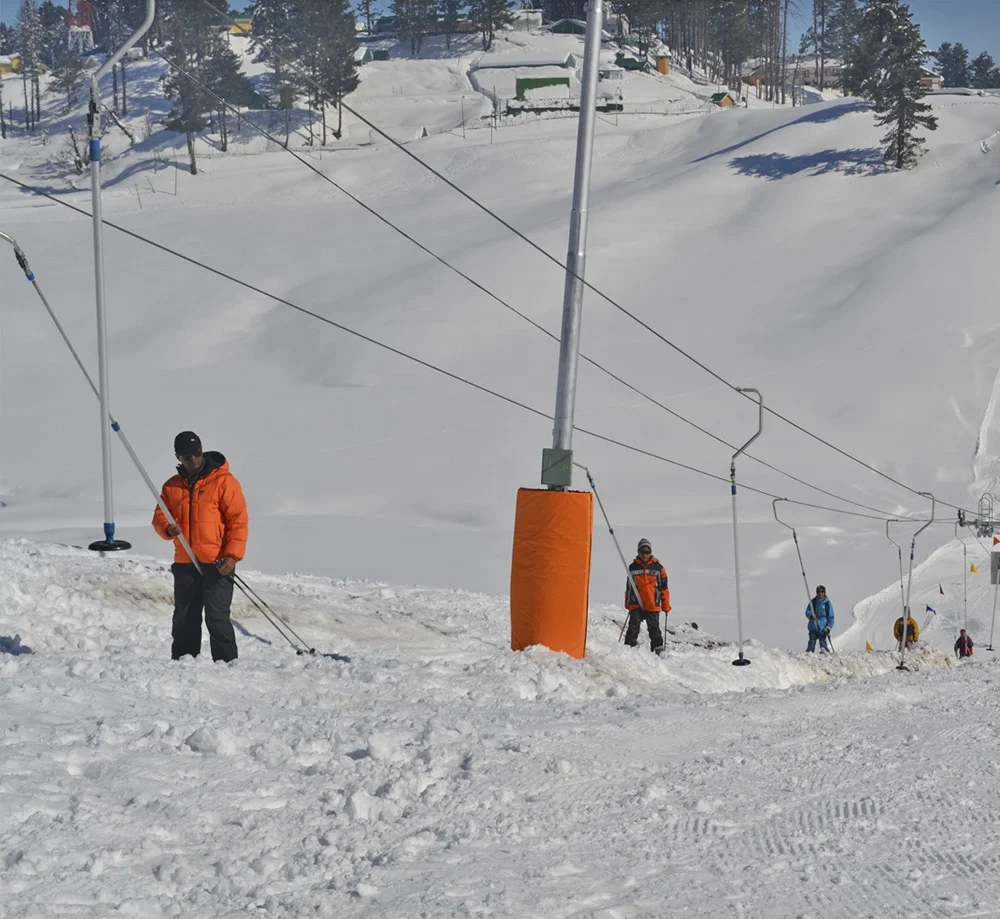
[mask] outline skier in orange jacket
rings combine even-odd
[[[185,431],[176,436],[173,449],[179,462],[176,474],[164,484],[161,497],[177,524],[171,524],[158,505],[151,524],[162,538],[175,540],[175,561],[171,568],[174,578],[175,605],[172,624],[172,658],[176,660],[185,655],[199,656],[202,640],[202,610],[209,633],[213,660],[231,661],[239,657],[230,612],[233,593],[233,571],[245,555],[248,531],[247,507],[240,484],[231,473],[225,455],[215,451],[203,452],[200,438],[193,432]],[[186,538],[200,564],[197,568],[178,539],[181,534]]]
[[[658,655],[663,653],[663,637],[659,624],[659,612],[667,614],[671,611],[667,572],[660,562],[653,556],[650,541],[641,538],[637,547],[637,557],[629,566],[630,577],[626,581],[625,606],[628,611],[628,625],[625,637],[625,645],[637,646],[641,623],[646,623],[652,651]]]

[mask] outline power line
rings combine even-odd
[[[360,121],[464,198],[554,264],[564,271],[569,270],[563,262],[471,194],[463,189],[355,109],[341,101],[339,105]],[[661,333],[623,305],[585,279],[577,277],[584,286],[675,351],[731,390],[752,401],[751,397],[741,392],[737,386]],[[871,472],[915,495],[920,495],[919,491],[805,428],[766,404],[764,410],[795,429]],[[318,84],[295,63],[278,54],[272,47],[267,50],[272,57],[297,71],[302,78],[318,88]],[[234,24],[236,19],[207,0],[199,1],[223,20]],[[958,510],[962,508],[941,500],[942,505]]]
[[[280,142],[273,135],[236,107],[201,82],[158,49],[153,49],[167,64],[216,101],[240,117],[265,138],[277,144],[300,163],[422,251],[554,341],[559,342],[560,338],[435,252],[349,191],[305,158]],[[612,379],[674,417],[734,451],[736,446],[687,418],[625,380],[595,360],[581,353],[581,358]],[[746,455],[755,462],[806,487],[844,503],[890,517],[893,513],[843,497],[800,478],[750,454]]]
[[[133,239],[146,244],[264,297],[291,308],[303,314],[450,379],[468,386],[536,416],[552,421],[554,417],[543,411],[418,357],[328,318],[240,278],[105,219],[103,224]],[[621,448],[729,485],[729,479],[581,427],[574,428],[581,433]],[[23,189],[52,201],[90,219],[92,215],[80,208],[51,194],[0,172],[0,178]],[[887,518],[814,504],[793,499],[786,499],[788,503],[832,513],[881,521]],[[773,499],[781,496],[747,485],[741,485],[746,490]]]

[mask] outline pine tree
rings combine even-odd
[[[255,55],[254,61],[267,64],[272,69],[271,94],[272,103],[285,112],[286,134],[285,147],[288,143],[288,112],[293,107],[297,91],[295,73],[286,61],[291,61],[294,56],[293,45],[296,19],[300,8],[296,0],[254,0],[248,8],[253,24],[250,46]]]
[[[167,129],[185,134],[189,154],[191,175],[197,175],[197,165],[193,138],[207,126],[205,115],[213,110],[214,100],[196,84],[208,87],[217,76],[218,60],[230,51],[219,30],[218,17],[197,0],[172,0],[164,11],[163,29],[169,48],[169,56],[179,69],[173,69],[164,82],[164,93],[174,104],[164,123]],[[227,3],[214,0],[214,5],[227,9]]]
[[[208,37],[208,57],[202,61],[202,81],[209,90],[233,107],[247,106],[254,95],[248,78],[243,73],[239,57],[217,33]],[[218,104],[220,120],[220,145],[222,153],[228,151],[227,104]]]
[[[58,58],[67,45],[67,29],[66,24],[67,12],[62,6],[57,6],[49,0],[44,0],[38,7],[40,25],[42,30],[41,47],[42,56],[50,68],[55,68]]]
[[[30,132],[40,117],[40,107],[39,69],[43,37],[40,18],[35,0],[21,0],[18,15],[17,27],[22,61],[22,80],[25,102],[26,129]]]
[[[636,46],[639,59],[645,60],[649,49],[656,36],[657,25],[662,15],[662,0],[619,0],[615,10],[627,18],[629,27],[629,38]]]
[[[943,85],[953,87],[957,86],[964,87],[970,84],[969,52],[960,42],[953,45],[949,42],[944,42],[933,55],[937,60],[941,73]]]
[[[327,104],[337,105],[339,112],[341,100],[358,86],[355,57],[358,46],[354,26],[354,18],[346,0],[311,0],[298,9],[294,23],[293,49],[298,66],[299,88],[307,96],[310,106],[321,111],[322,121],[322,145],[327,143]],[[341,137],[341,122],[339,118],[335,137]]]
[[[358,4],[357,9],[364,19],[368,35],[373,34],[373,29],[375,5],[375,0],[358,0]]]
[[[831,4],[826,33],[827,37],[827,46],[830,56],[839,59],[843,63],[848,55],[850,50],[858,42],[858,32],[861,16],[861,11],[858,6],[858,0],[830,0]]]
[[[437,10],[437,0],[392,0],[391,10],[396,20],[397,37],[402,41],[410,41],[412,56],[420,53],[423,38],[430,33],[436,24]]]
[[[496,34],[512,21],[510,10],[511,4],[510,0],[472,0],[469,10],[470,18],[482,36],[483,51],[490,51]]]
[[[463,0],[440,0],[438,13],[445,35],[447,48],[451,49],[451,43],[452,35],[456,32],[459,19],[459,14],[464,5]]]
[[[973,88],[980,89],[995,88],[994,75],[996,68],[992,55],[984,51],[971,62],[970,69],[970,84]]]
[[[926,49],[918,27],[913,21],[908,6],[900,0],[870,0],[862,18],[861,31],[864,39],[874,51],[874,68],[865,82],[866,95],[874,103],[877,125],[890,128],[882,139],[884,155],[887,162],[899,169],[912,168],[918,161],[925,138],[916,136],[914,132],[920,128],[936,130],[937,118],[930,114],[931,106],[921,100],[925,93],[921,85],[922,70]]]
[[[61,94],[65,94],[67,102],[66,112],[71,111],[73,104],[73,98],[82,86],[85,80],[85,74],[83,61],[80,55],[71,49],[65,48],[60,54],[51,73],[52,79],[49,91]]]

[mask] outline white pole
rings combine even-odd
[[[152,24],[155,13],[155,0],[147,0],[146,16],[141,26],[121,47],[110,56],[91,78],[89,115],[88,119],[90,131],[89,149],[91,162],[92,204],[99,373],[98,371],[101,430],[103,488],[104,498],[104,539],[90,544],[89,548],[96,551],[113,551],[131,548],[129,543],[115,539],[111,466],[109,415],[110,398],[107,362],[107,344],[105,298],[105,285],[100,164],[101,159],[99,97],[98,83],[142,36]]]
[[[579,463],[573,464],[584,470],[599,506],[626,572],[627,577],[642,613],[646,613],[640,594],[628,563],[606,512],[589,468]],[[626,622],[623,626],[619,638],[620,642],[628,620],[629,611],[626,609]]]
[[[571,451],[574,417],[584,285],[590,187],[595,121],[595,103],[603,13],[602,0],[591,0],[588,12],[578,129],[575,172],[565,279],[561,336],[552,450]],[[553,489],[566,486],[550,485]]]
[[[803,580],[807,595],[807,606],[812,609],[813,617],[816,617],[816,611],[813,594],[807,578],[801,553],[796,531],[794,527],[780,520],[777,511],[777,503],[780,501],[788,501],[784,498],[775,498],[772,503],[772,508],[776,521],[783,526],[791,530],[797,554]]]
[[[762,433],[763,423],[763,402],[761,393],[757,389],[736,387],[739,393],[756,393],[759,409],[758,431],[741,447],[733,455],[731,462],[731,485],[733,520],[734,544],[738,639],[738,658],[732,662],[734,666],[745,666],[750,664],[750,660],[745,658],[743,648],[744,644],[742,622],[741,589],[739,558],[737,501],[737,492],[735,462],[738,456],[744,452]]]
[[[915,542],[918,535],[931,525],[934,520],[936,500],[930,492],[918,492],[922,496],[929,497],[932,502],[932,517],[914,533],[911,542],[910,558],[906,594],[903,613],[903,624],[901,632],[901,659],[897,669],[906,671],[905,658],[907,642],[907,632],[912,584],[912,573],[915,550]]]
[[[968,626],[967,584],[968,567],[967,556],[967,547],[964,539],[959,535],[958,528],[959,524],[956,520],[955,529],[955,536],[962,543],[963,549],[963,572],[964,588],[963,595],[964,617],[964,624],[967,630]]]
[[[899,570],[899,581],[901,596],[901,607],[905,621],[905,608],[906,602],[904,592],[904,583],[902,567],[902,547],[892,539],[889,533],[889,524],[892,522],[901,522],[897,520],[891,519],[886,521],[886,537],[893,545],[897,547]]]
[[[1000,587],[1000,579],[998,579],[997,587],[995,587],[991,625],[990,638],[987,650],[993,651],[993,640],[996,616],[997,598],[997,592]]]

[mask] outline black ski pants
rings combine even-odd
[[[644,612],[640,610],[630,610],[628,624],[625,636],[625,644],[632,647],[637,646],[641,623],[645,622],[649,635],[651,650],[657,652],[663,648],[663,637],[659,623],[659,612]]]
[[[199,656],[201,650],[202,638],[202,611],[209,633],[213,661],[230,661],[238,658],[238,652],[230,612],[234,587],[232,577],[223,577],[213,565],[202,563],[200,574],[193,563],[174,563],[171,567],[174,578],[175,605],[172,624],[172,658],[176,660],[185,655]]]

